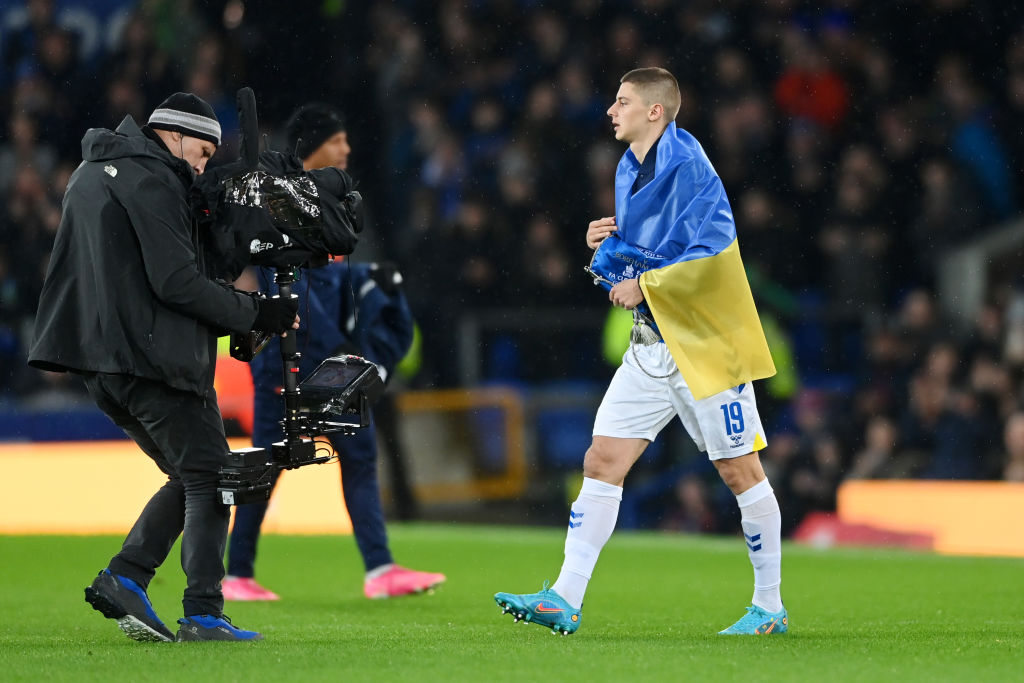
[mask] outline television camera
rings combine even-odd
[[[258,126],[254,93],[249,87],[238,90],[237,103],[241,135],[238,160],[207,171],[196,179],[191,196],[192,210],[201,225],[207,253],[211,253],[214,275],[233,282],[248,264],[273,268],[278,298],[295,298],[291,287],[299,279],[301,268],[327,265],[332,255],[348,255],[354,250],[362,224],[361,198],[351,178],[343,171],[333,168],[305,171],[296,157],[273,151],[258,152]],[[315,441],[315,437],[336,432],[349,432],[370,425],[370,406],[384,388],[375,364],[355,355],[326,358],[305,380],[298,381],[301,356],[297,349],[296,335],[290,334],[281,339],[283,418],[283,439],[268,448],[249,448],[230,451],[220,474],[218,494],[225,505],[268,500],[278,471],[326,462],[335,456],[330,447]],[[231,337],[231,356],[249,362],[274,335],[256,331]]]

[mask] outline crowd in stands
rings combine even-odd
[[[1024,7],[998,0],[917,0],[913,2],[758,0],[573,0],[383,1],[370,3],[196,3],[173,0],[126,2],[113,14],[106,3],[32,0],[0,16],[0,197],[0,389],[8,405],[62,405],[82,398],[73,378],[30,372],[22,361],[58,217],[62,192],[80,157],[79,140],[88,126],[115,127],[126,113],[140,120],[175,89],[195,92],[215,106],[227,136],[213,163],[233,159],[234,91],[245,84],[254,87],[269,145],[280,144],[280,127],[293,106],[312,100],[330,101],[346,110],[353,151],[349,169],[359,180],[371,212],[368,242],[359,258],[390,258],[403,269],[425,344],[419,386],[457,385],[460,324],[473,311],[529,311],[557,315],[605,308],[604,299],[581,271],[590,256],[582,240],[589,219],[614,215],[613,173],[623,148],[614,141],[605,112],[624,72],[639,66],[663,65],[678,77],[684,99],[677,123],[700,139],[730,194],[744,258],[760,310],[792,353],[796,381],[779,390],[760,388],[769,444],[762,457],[792,529],[807,511],[834,509],[836,486],[846,478],[904,477],[1024,479],[1024,283],[1013,273],[987,286],[987,298],[968,331],[954,326],[940,305],[936,269],[946,253],[1021,215],[1024,187]],[[611,371],[584,348],[601,340],[547,325],[510,338],[518,358],[501,377],[530,383]],[[695,531],[723,528],[709,472],[693,466],[653,493],[663,511],[637,524]],[[83,34],[70,9],[106,7],[99,37]]]

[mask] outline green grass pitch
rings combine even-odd
[[[258,578],[283,596],[281,603],[228,603],[228,613],[239,626],[261,630],[267,639],[260,643],[142,644],[131,641],[83,601],[83,588],[118,548],[119,539],[108,537],[0,537],[0,681],[199,681],[492,681],[496,680],[609,681],[1019,681],[1024,654],[1024,560],[956,558],[898,551],[824,550],[785,546],[783,594],[791,617],[790,633],[777,637],[727,638],[715,634],[743,614],[753,578],[741,539],[618,532],[606,547],[590,587],[579,633],[564,638],[536,625],[516,624],[493,603],[494,591],[532,592],[557,574],[564,534],[562,530],[435,525],[391,525],[391,541],[398,561],[413,567],[446,572],[449,582],[431,595],[372,602],[361,595],[362,568],[352,538],[267,536],[262,540]],[[171,626],[179,615],[183,578],[175,552],[148,591],[160,616]]]

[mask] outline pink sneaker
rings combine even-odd
[[[279,596],[258,584],[254,578],[238,577],[228,577],[223,580],[222,585],[223,596],[226,601],[274,601],[279,600]]]
[[[446,578],[445,574],[414,571],[394,564],[390,569],[364,583],[364,592],[367,598],[374,599],[383,599],[425,592],[431,590],[444,582]]]

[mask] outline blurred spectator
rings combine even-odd
[[[451,220],[456,218],[467,175],[465,152],[460,140],[453,136],[447,135],[440,139],[424,160],[421,177],[423,184],[433,190],[438,199],[439,216],[441,220]]]
[[[940,103],[949,119],[948,142],[954,157],[968,169],[986,202],[990,217],[1001,220],[1008,218],[1017,208],[1016,194],[1008,155],[991,121],[992,113],[981,89],[971,74],[973,69],[960,55],[950,54],[943,58],[937,70],[935,79]]]
[[[920,182],[918,178],[918,170],[923,154],[923,137],[915,124],[916,116],[913,106],[907,101],[895,104],[886,103],[869,110],[875,113],[873,124],[866,132],[868,139],[877,137],[880,160],[887,167],[885,195],[885,216],[891,224],[901,226],[912,220],[919,209],[917,198],[920,192]]]
[[[716,77],[720,92],[713,114],[714,139],[716,143],[715,166],[727,187],[731,187],[746,179],[770,177],[776,167],[776,152],[772,147],[776,134],[769,100],[759,87],[748,58],[736,48],[723,48],[715,56]]]
[[[13,273],[10,266],[11,260],[6,243],[0,243],[0,377],[4,378],[13,377],[23,363],[20,345],[20,332],[19,325],[25,304],[19,280]],[[9,382],[1,382],[0,387],[0,395],[4,394],[9,387]]]
[[[811,36],[796,25],[784,29],[781,41],[781,52],[785,65],[774,86],[776,102],[781,111],[794,119],[806,119],[827,130],[836,130],[842,124],[847,112],[850,99],[846,84],[840,74],[829,66],[827,58]]]
[[[979,223],[981,212],[977,197],[972,188],[964,182],[952,161],[942,157],[931,157],[918,164],[914,173],[918,177],[920,189],[915,202],[915,215],[911,220],[907,247],[915,254],[913,265],[918,282],[928,286],[934,279],[934,274],[942,258],[950,248],[969,237],[971,228]]]
[[[901,420],[901,444],[914,463],[913,476],[935,479],[975,478],[981,471],[982,463],[978,453],[977,428],[960,412],[955,410],[951,394],[951,387],[940,378],[926,372],[920,372],[911,379],[908,402]]]
[[[1003,439],[1006,454],[1004,463],[1003,478],[1008,481],[1024,482],[1024,413],[1017,412],[1011,415],[1006,422]]]
[[[882,220],[880,206],[887,181],[885,171],[873,150],[864,145],[853,145],[842,153],[832,206],[828,211],[829,221],[821,228],[820,245],[825,257],[826,286],[829,296],[831,314],[836,317],[836,328],[841,334],[832,342],[849,355],[850,335],[859,340],[862,322],[880,317],[890,291],[892,269],[890,260],[891,232]]]
[[[927,350],[941,336],[940,322],[933,295],[923,287],[909,291],[903,298],[895,315],[896,332],[901,336],[901,342],[904,346],[904,357],[915,362],[923,358]]]
[[[1012,168],[1017,169],[1016,188],[1019,195],[1024,193],[1019,170],[1024,167],[1024,135],[1020,134],[1018,122],[1024,117],[1024,28],[1018,27],[1017,32],[1007,41],[1005,51],[1005,61],[1007,71],[1003,94],[1008,108],[1007,116],[1004,118],[1002,131],[1013,159]]]
[[[712,504],[707,483],[695,474],[683,476],[677,481],[672,493],[672,497],[659,526],[660,530],[689,533],[714,533],[720,531],[719,523]]]
[[[42,256],[49,252],[60,218],[60,206],[48,196],[45,178],[33,166],[23,166],[17,171],[7,195],[6,218],[17,230],[9,243],[17,251],[18,257],[16,262],[19,275],[27,279],[26,290],[36,290],[35,285],[41,285],[40,272],[34,268],[40,264]],[[35,302],[26,302],[34,312]]]
[[[769,302],[775,309],[787,313],[794,313],[792,302],[787,301],[792,292],[808,284],[807,264],[809,259],[800,238],[794,214],[765,187],[757,184],[742,192],[733,203],[737,222],[743,231],[743,253],[753,255],[747,261],[748,274],[758,282],[752,286],[758,297]],[[786,293],[768,291],[773,285],[782,288]],[[750,271],[756,271],[758,275],[754,276]]]
[[[1006,307],[1005,316],[1003,354],[1004,360],[1011,365],[1017,367],[1024,367],[1024,290],[1014,290],[1011,295]]]
[[[497,189],[498,179],[497,166],[499,155],[510,145],[505,125],[505,113],[500,103],[496,99],[484,97],[476,100],[471,108],[469,131],[464,141],[465,157],[468,174],[473,178],[477,188],[485,188],[492,193]]]
[[[837,487],[841,479],[842,467],[842,458],[838,443],[832,435],[822,435],[805,444],[805,450],[799,453],[790,474],[789,490],[791,495],[787,500],[787,504],[795,508],[794,513],[801,518],[812,511],[830,511],[835,509]]]
[[[15,111],[9,120],[6,139],[0,146],[0,193],[6,193],[19,169],[28,166],[44,177],[52,173],[57,161],[57,154],[53,146],[39,139],[38,122],[31,114],[21,111]]]
[[[981,306],[975,317],[974,323],[965,343],[965,356],[971,358],[984,355],[997,364],[1001,354],[1003,334],[1003,325],[1002,312],[998,306],[989,300]]]
[[[128,17],[121,31],[119,43],[104,62],[103,70],[111,74],[112,80],[124,82],[126,88],[145,88],[145,91],[139,91],[139,96],[148,101],[162,97],[161,93],[171,91],[175,88],[174,77],[170,68],[171,62],[169,54],[157,46],[152,23],[143,11],[137,10]],[[133,113],[126,109],[124,113]]]
[[[864,448],[852,456],[851,466],[846,474],[846,479],[877,479],[905,477],[910,475],[911,468],[899,462],[896,450],[898,444],[899,432],[896,424],[886,415],[875,415],[869,420],[865,436]]]
[[[99,118],[108,125],[116,127],[126,115],[130,115],[137,120],[142,120],[146,118],[147,101],[144,93],[138,82],[132,77],[126,75],[112,78],[108,83],[105,92],[105,100],[96,106],[99,110]]]
[[[801,236],[807,241],[817,239],[820,226],[826,212],[825,196],[829,180],[827,168],[831,155],[831,142],[819,127],[809,121],[797,120],[785,130],[784,153],[786,176],[780,183],[783,196],[796,213]],[[814,282],[819,282],[824,266],[812,274]]]

